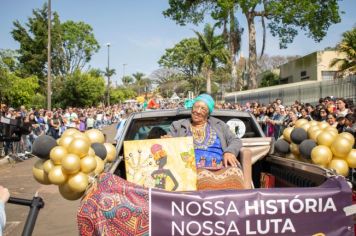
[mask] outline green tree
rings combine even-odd
[[[131,76],[127,75],[122,78],[122,83],[123,81],[124,86],[128,86],[129,85],[133,82],[133,78]]]
[[[103,101],[105,90],[105,85],[104,78],[100,76],[93,76],[96,74],[87,73],[83,73],[78,70],[71,74],[64,83],[63,89],[61,92],[61,96],[62,106],[75,106],[79,107],[92,106],[98,105],[99,103]]]
[[[279,84],[279,76],[274,73],[270,71],[268,72],[266,72],[263,76],[263,77],[261,81],[261,86],[259,87],[267,87],[277,85]]]
[[[206,80],[206,92],[210,94],[211,92],[211,81],[212,75],[219,63],[226,63],[229,59],[228,53],[224,47],[225,43],[222,37],[214,35],[215,26],[211,28],[211,25],[207,24],[204,29],[204,33],[203,34],[199,32],[195,31],[198,38],[199,43],[201,50],[201,52],[198,57],[201,63],[202,72]]]
[[[346,74],[356,74],[356,27],[354,27],[354,28],[350,30],[343,33],[343,38],[340,43],[336,47],[339,52],[345,56],[345,58],[336,58],[331,61],[330,66],[334,66],[337,65],[339,69],[338,74],[337,72],[338,77],[341,77]]]
[[[325,36],[330,25],[340,22],[338,3],[339,0],[317,0],[313,1],[307,0],[273,0],[269,1],[261,0],[201,0],[191,1],[169,0],[169,8],[162,13],[182,25],[189,23],[199,24],[204,18],[206,13],[210,13],[211,17],[215,20],[217,14],[225,7],[235,12],[238,6],[247,20],[249,40],[249,73],[250,79],[248,87],[252,89],[257,87],[256,76],[257,62],[255,18],[260,16],[264,32],[266,27],[265,20],[268,20],[268,26],[273,36],[278,36],[280,40],[280,47],[286,47],[287,44],[292,42],[298,32],[298,28],[306,32],[308,36],[313,38],[314,40],[319,41]],[[265,44],[263,43],[262,52]]]
[[[188,80],[199,73],[201,64],[197,55],[201,54],[200,53],[200,47],[199,42],[197,38],[187,38],[189,39],[184,39],[178,43],[172,48],[166,49],[164,54],[158,62],[161,67],[163,67],[177,70],[184,74]]]
[[[135,98],[136,96],[136,92],[131,89],[129,89],[125,87],[117,87],[119,88],[112,89],[112,90],[110,93],[110,98],[113,104],[122,102],[126,100],[131,98]]]
[[[61,39],[62,49],[63,55],[61,55],[63,68],[61,70],[62,74],[67,75],[72,73],[77,69],[81,70],[91,59],[92,55],[99,51],[100,47],[94,35],[93,30],[91,26],[83,22],[67,21],[60,25],[62,30],[61,35]]]
[[[68,21],[61,24],[58,13],[53,11],[51,30],[51,51],[52,75],[64,78],[78,69],[82,69],[90,60],[93,54],[99,50],[99,45],[94,36],[92,27],[84,22],[78,22]],[[28,22],[23,25],[17,20],[13,23],[14,27],[11,33],[13,37],[20,45],[18,60],[20,64],[21,73],[25,76],[32,75],[38,76],[42,85],[47,73],[48,19],[47,3],[42,8],[33,10],[33,16],[28,18]]]
[[[14,107],[21,107],[19,106],[24,105],[28,106],[32,105],[33,100],[39,87],[38,81],[37,77],[33,76],[25,78],[20,78],[13,74],[8,74],[7,81],[8,79],[8,86],[9,86],[5,93],[3,95],[8,104],[9,104]]]
[[[141,88],[143,85],[143,83],[142,83],[144,79],[145,75],[146,74],[139,72],[135,72],[137,73],[132,74],[132,76],[135,80],[136,85],[138,89],[138,95],[142,94],[141,93]]]
[[[14,28],[11,33],[13,37],[20,45],[18,52],[19,54],[18,58],[22,75],[25,76],[36,75],[40,80],[41,85],[44,87],[43,81],[47,74],[47,41],[48,43],[47,24],[48,19],[47,12],[47,4],[44,4],[42,8],[33,10],[33,16],[28,18],[28,22],[24,26],[17,20],[13,22]],[[61,63],[60,53],[61,55],[61,27],[58,14],[54,11],[53,16],[51,30],[52,60],[53,74]]]
[[[7,71],[11,72],[15,72],[16,69],[17,71],[18,66],[18,62],[16,59],[17,54],[16,53],[15,51],[8,49],[4,50],[0,50],[0,68],[6,69]]]

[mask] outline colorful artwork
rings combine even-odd
[[[153,187],[167,190],[168,191],[187,191],[196,190],[197,176],[193,141],[192,137],[181,137],[179,138],[151,139],[146,140],[128,141],[124,141],[124,150],[126,173],[127,180],[145,187]]]

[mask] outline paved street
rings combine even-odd
[[[31,199],[37,190],[39,194],[45,201],[45,207],[40,211],[33,234],[37,236],[59,235],[63,235],[67,236],[72,235],[78,235],[78,232],[76,222],[76,214],[80,201],[69,201],[62,198],[58,191],[58,187],[54,185],[42,185],[36,182],[32,176],[32,168],[37,159],[38,158],[32,158],[21,163],[18,163],[14,165],[6,164],[0,166],[0,184],[6,186],[9,190],[12,196],[22,198]],[[10,204],[6,204],[7,223],[4,236],[17,235],[21,235],[29,210],[28,207]],[[103,133],[105,133],[108,142],[112,142],[114,135],[116,125],[103,128]]]

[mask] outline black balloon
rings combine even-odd
[[[308,138],[308,135],[306,131],[302,128],[294,128],[290,135],[291,137],[292,142],[299,145],[300,143]]]
[[[289,153],[289,143],[283,139],[280,139],[275,142],[274,146],[277,152],[283,154]]]
[[[49,155],[52,148],[58,145],[55,139],[51,136],[46,135],[42,135],[38,137],[37,137],[34,142],[32,148],[32,154],[42,159],[49,159]]]
[[[313,148],[317,146],[317,144],[314,140],[310,139],[305,139],[307,140],[302,141],[300,145],[299,146],[299,151],[301,155],[305,158],[310,159],[311,157],[311,152]]]
[[[102,159],[103,161],[106,157],[107,153],[107,151],[105,147],[102,143],[92,143],[91,146],[93,149],[96,155]]]

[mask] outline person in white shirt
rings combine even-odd
[[[72,107],[70,107],[69,106],[68,111],[64,116],[65,120],[66,120],[65,125],[67,128],[76,128],[78,121],[78,117],[76,113],[74,112],[73,111]]]
[[[5,203],[7,202],[10,196],[9,190],[0,185],[0,236],[2,236],[2,233],[5,227],[6,221],[5,207]]]

